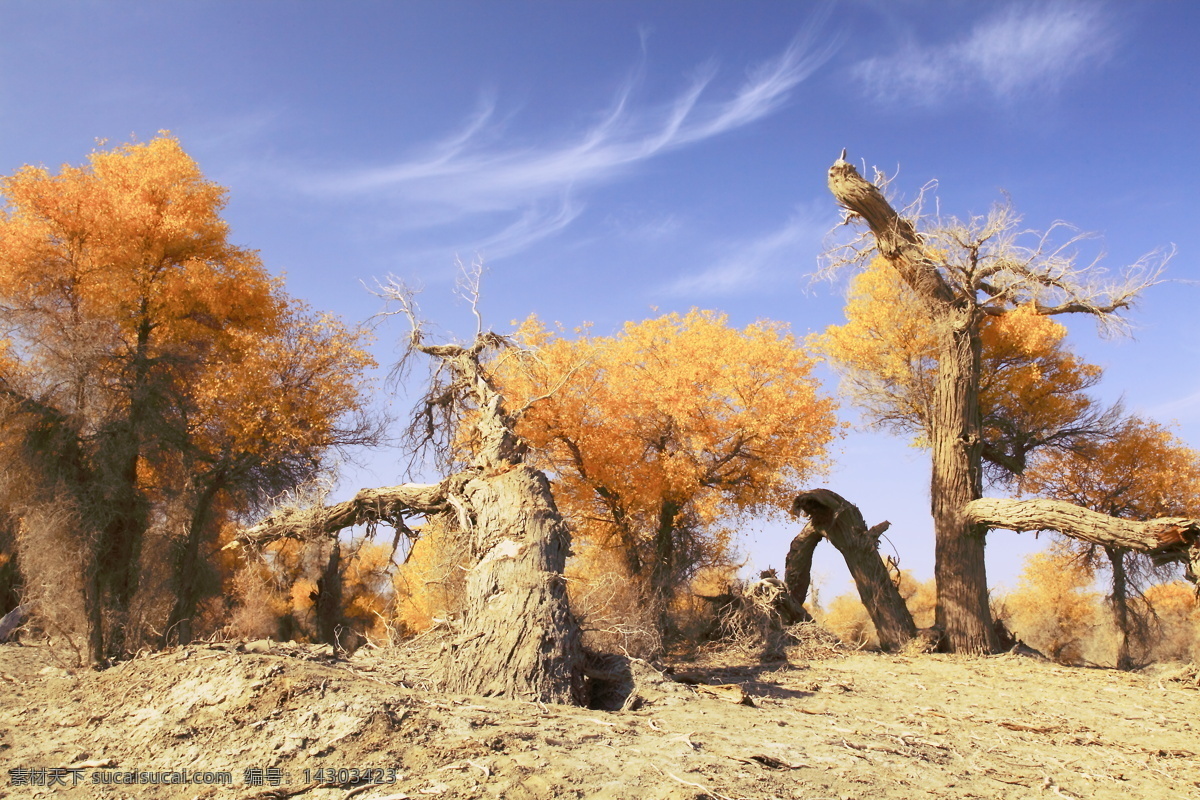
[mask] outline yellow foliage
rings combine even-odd
[[[1142,520],[1171,516],[1194,516],[1200,508],[1200,453],[1187,446],[1164,425],[1134,416],[1126,419],[1112,437],[1087,441],[1071,451],[1054,450],[1042,453],[1025,472],[1020,485],[1023,492],[1066,501],[1112,516]]]
[[[823,334],[811,336],[808,343],[830,359],[843,376],[843,390],[875,421],[915,436],[917,445],[926,446],[937,367],[939,332],[929,310],[882,257],[876,257],[851,283],[845,308],[846,324],[830,326]],[[982,323],[982,362],[979,400],[986,442],[997,443],[1016,429],[1031,440],[1068,425],[1091,407],[1091,400],[1081,393],[1099,379],[1100,369],[1080,361],[1064,347],[1065,327],[1024,304],[997,316],[987,316]]]
[[[404,635],[412,635],[429,629],[437,618],[445,618],[451,609],[457,608],[463,587],[464,570],[460,568],[459,543],[452,526],[444,520],[436,517],[431,519],[420,529],[420,535],[400,569],[395,572],[392,580],[395,602],[394,617]]]
[[[826,466],[826,449],[836,430],[833,401],[820,395],[812,361],[782,324],[761,321],[738,331],[716,312],[694,310],[625,325],[619,334],[609,337],[593,336],[585,329],[572,339],[530,317],[517,329],[516,340],[536,352],[536,359],[503,359],[495,365],[495,377],[514,408],[547,394],[523,416],[518,431],[534,448],[533,459],[552,476],[556,501],[581,543],[619,550],[631,575],[643,577],[663,569],[676,581],[700,565],[720,563],[729,554],[733,519],[746,512],[787,510],[799,487]]]
[[[1155,633],[1150,653],[1158,660],[1200,661],[1200,609],[1195,586],[1178,580],[1166,583],[1158,584],[1146,588],[1142,598],[1152,613]]]
[[[1009,613],[1009,626],[1016,636],[1057,661],[1074,662],[1080,659],[1084,642],[1099,621],[1100,594],[1091,590],[1092,574],[1088,566],[1068,550],[1053,546],[1048,550],[1028,555],[1017,589],[1004,599]]]
[[[820,621],[821,625],[836,635],[843,643],[855,647],[878,646],[878,640],[876,630],[866,608],[856,594],[843,594],[833,599]]]

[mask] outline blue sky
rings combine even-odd
[[[1134,338],[1102,341],[1087,320],[1071,324],[1077,350],[1107,370],[1101,394],[1164,421],[1177,420],[1184,440],[1200,446],[1200,380],[1196,130],[1200,129],[1199,5],[1177,2],[754,2],[170,2],[61,2],[0,0],[0,174],[28,164],[80,163],[100,138],[115,144],[170,129],[210,177],[231,190],[227,216],[237,243],[258,249],[296,296],[357,322],[380,307],[361,284],[392,273],[423,286],[422,308],[443,330],[471,332],[470,314],[451,298],[456,257],[486,260],[483,313],[498,330],[531,313],[572,326],[588,320],[602,333],[661,312],[697,307],[722,309],[739,326],[761,317],[788,321],[800,335],[840,320],[844,284],[811,281],[826,234],[839,217],[825,186],[826,170],[844,146],[853,161],[899,173],[894,187],[909,198],[933,178],[944,213],[982,213],[1006,191],[1033,229],[1061,219],[1102,235],[1095,248],[1114,269],[1160,247],[1177,246],[1166,284],[1150,290],[1132,316]],[[903,566],[932,575],[927,456],[882,433],[856,433],[844,440],[827,484],[861,506],[869,524],[887,518]],[[989,539],[990,580],[1012,585],[1022,554],[1041,545],[1030,536],[996,531]],[[773,525],[749,532],[744,545],[757,566],[780,565],[794,526]],[[399,481],[394,454],[381,453],[347,474],[342,491]],[[835,593],[846,586],[843,568],[829,552],[817,563]],[[400,329],[380,329],[379,357],[392,361]]]

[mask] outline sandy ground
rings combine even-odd
[[[618,712],[444,695],[433,690],[401,651],[361,651],[349,660],[335,660],[316,646],[256,643],[191,646],[138,658],[101,672],[69,669],[45,646],[0,645],[0,796],[26,798],[388,798],[636,798],[642,800],[777,798],[880,800],[884,798],[1200,798],[1200,688],[1193,669],[1160,667],[1141,673],[1066,668],[1020,656],[971,658],[930,655],[909,658],[860,652],[764,665],[725,655],[673,666],[691,685],[636,664],[641,708]],[[149,784],[155,778],[193,783]]]

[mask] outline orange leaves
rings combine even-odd
[[[168,352],[175,347],[192,348],[218,330],[223,323],[263,325],[277,312],[269,281],[255,253],[229,244],[227,224],[218,216],[225,202],[225,190],[207,180],[174,138],[163,135],[145,144],[131,144],[92,154],[86,167],[64,166],[56,176],[41,168],[27,167],[0,181],[7,208],[0,226],[0,294],[17,306],[41,313],[40,327],[69,338],[65,325],[93,324],[89,335],[101,334],[132,349],[141,326],[152,325],[157,346]]]
[[[361,409],[362,373],[375,362],[363,348],[363,335],[324,315],[317,315],[300,302],[291,300],[270,337],[239,331],[230,336],[227,347],[216,353],[193,385],[189,427],[197,445],[210,454],[237,453],[263,461],[303,454],[316,455],[337,443],[338,422]]]
[[[877,257],[852,281],[845,306],[846,323],[810,338],[810,344],[826,355],[843,376],[843,390],[865,411],[868,418],[904,433],[915,434],[919,444],[927,441],[929,418],[938,365],[938,326],[927,308],[883,258]],[[1098,381],[1101,369],[1078,360],[1064,345],[1065,328],[1051,319],[1037,314],[1032,307],[1024,304],[997,316],[983,316],[981,327],[982,358],[979,400],[985,441],[1004,450],[1020,450],[1054,438],[1093,411],[1093,401],[1082,393]]]
[[[1134,416],[1126,419],[1111,437],[1091,440],[1070,451],[1047,451],[1033,463],[1021,479],[1022,492],[1074,503],[1108,515],[1141,520],[1172,516],[1195,516],[1200,513],[1200,454],[1183,443],[1166,426]]]
[[[537,346],[535,359],[500,361],[495,374],[514,408],[551,391],[525,415],[518,430],[535,448],[555,481],[556,499],[579,533],[597,542],[631,548],[652,538],[663,526],[703,530],[701,549],[725,551],[730,517],[743,511],[787,508],[799,484],[826,465],[826,448],[836,428],[833,400],[820,396],[811,361],[782,324],[761,321],[738,331],[716,312],[695,311],[627,324],[616,336],[569,339],[529,318],[517,333],[523,343]]]
[[[231,244],[221,215],[227,191],[207,179],[174,138],[164,133],[144,144],[130,144],[92,153],[84,167],[64,166],[57,174],[32,166],[0,179],[5,208],[0,218],[0,313],[12,338],[0,356],[4,376],[23,380],[22,391],[40,397],[79,423],[88,436],[109,429],[135,441],[139,491],[179,478],[181,469],[206,470],[232,486],[277,461],[314,469],[323,451],[338,442],[339,422],[361,410],[361,374],[373,364],[359,333],[292,300],[264,268],[256,252]]]

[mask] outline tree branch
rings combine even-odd
[[[288,508],[271,515],[257,524],[240,532],[226,548],[241,546],[259,547],[284,538],[305,542],[320,536],[335,536],[343,529],[362,524],[380,522],[399,527],[407,516],[441,513],[455,508],[454,497],[461,493],[462,485],[473,476],[468,473],[458,473],[436,484],[408,484],[390,487],[362,489],[350,500],[328,506],[304,508]]]
[[[1170,517],[1141,522],[1113,517],[1061,501],[1045,499],[1023,500],[984,498],[969,502],[964,508],[964,514],[970,522],[1019,532],[1047,530],[1056,531],[1072,538],[1108,547],[1123,548],[1150,555],[1158,562],[1180,561],[1188,567],[1187,578],[1196,583],[1200,574],[1200,518]]]
[[[876,186],[862,178],[853,165],[840,158],[829,169],[828,185],[836,200],[851,213],[863,219],[874,235],[879,252],[893,264],[907,283],[918,295],[939,305],[953,304],[959,299],[953,289],[938,272],[937,265],[926,255],[921,238],[911,223],[897,213]]]

